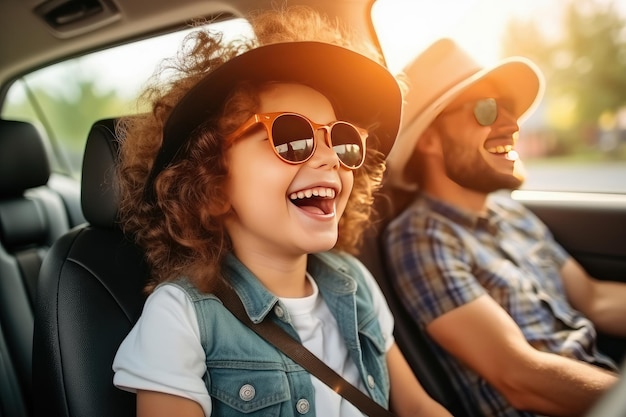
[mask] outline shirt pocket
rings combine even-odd
[[[280,370],[265,370],[228,367],[230,368],[208,368],[210,383],[209,393],[214,400],[213,405],[214,415],[227,416],[242,413],[248,416],[266,416],[270,417],[280,415],[281,403],[290,400],[290,391],[286,374]]]
[[[365,383],[367,384],[371,394],[380,402],[384,400],[385,404],[388,400],[388,397],[390,384],[386,360],[385,341],[381,332],[379,322],[374,318],[365,322],[360,324],[359,334],[362,352],[361,360],[365,368],[364,371]]]
[[[379,323],[376,316],[372,315],[372,317],[363,322],[359,324],[359,333],[361,336],[361,342],[364,344],[370,345],[375,353],[378,355],[385,355],[385,341],[382,335]]]

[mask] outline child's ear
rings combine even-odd
[[[221,216],[227,214],[232,208],[230,201],[223,201],[223,202],[220,206],[216,208],[215,212],[212,214],[219,216]]]
[[[229,200],[225,198],[221,199],[222,200],[215,199],[210,203],[200,208],[201,214],[204,218],[219,217],[225,215],[233,208]]]

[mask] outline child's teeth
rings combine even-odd
[[[336,193],[334,189],[330,188],[312,188],[314,189],[309,189],[301,191],[294,192],[290,194],[290,199],[294,200],[297,199],[301,199],[314,197],[329,198],[334,198]]]

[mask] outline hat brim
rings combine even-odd
[[[175,159],[176,154],[192,133],[203,121],[220,111],[225,100],[236,84],[243,81],[260,82],[294,82],[309,86],[329,97],[337,116],[368,129],[371,136],[375,136],[377,141],[368,141],[368,146],[372,146],[387,156],[394,143],[400,125],[401,105],[401,92],[395,77],[383,66],[360,54],[339,46],[318,42],[287,42],[267,45],[250,50],[232,59],[206,76],[183,97],[173,109],[164,127],[163,142],[155,161],[153,172],[155,176]]]
[[[398,188],[414,189],[417,185],[409,181],[405,177],[408,162],[421,135],[441,112],[462,93],[469,88],[484,82],[493,83],[502,97],[508,98],[514,105],[512,112],[520,124],[533,111],[543,94],[544,82],[541,72],[533,62],[521,57],[505,59],[497,66],[479,71],[458,83],[420,110],[405,111],[401,129],[398,139],[387,160],[388,170],[388,181]]]

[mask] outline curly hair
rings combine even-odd
[[[252,15],[250,19],[256,38],[225,42],[222,35],[205,28],[198,29],[186,37],[176,57],[164,60],[139,99],[147,101],[151,112],[125,119],[119,124],[120,158],[117,174],[121,200],[119,218],[123,230],[143,248],[152,274],[146,289],[149,293],[161,282],[185,275],[201,290],[209,291],[214,277],[220,276],[221,262],[232,246],[223,224],[229,209],[229,198],[225,189],[228,167],[225,155],[229,144],[222,140],[259,109],[259,95],[263,85],[240,83],[231,93],[217,116],[206,121],[196,128],[180,152],[181,157],[159,174],[155,182],[156,204],[145,202],[143,196],[145,183],[162,141],[162,130],[170,113],[181,98],[205,75],[234,57],[259,45],[288,41],[313,40],[336,44],[359,52],[380,61],[373,47],[358,40],[345,29],[309,8],[299,6]],[[364,165],[355,172],[355,183],[345,211],[340,221],[337,249],[355,254],[371,213],[374,193],[380,186],[384,169],[384,155],[373,149],[368,149]]]

